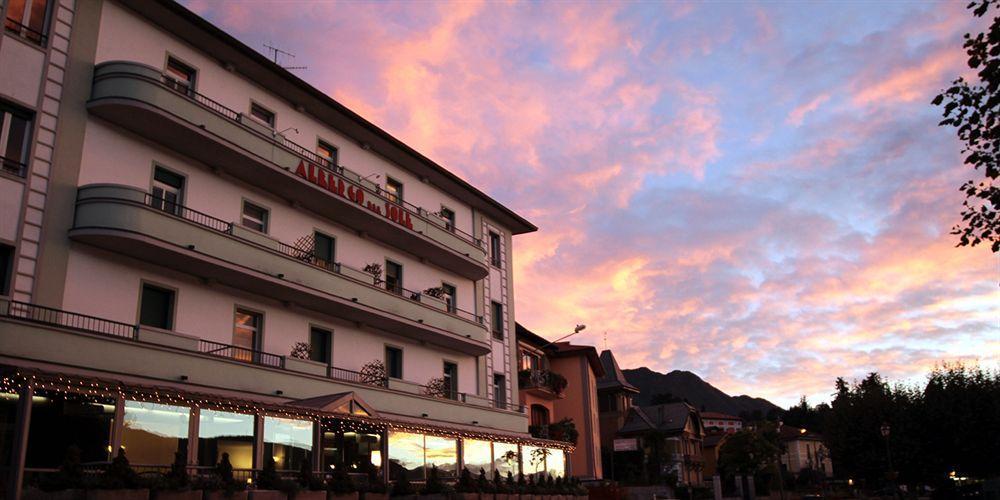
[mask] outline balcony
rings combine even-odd
[[[481,240],[449,226],[444,220],[419,207],[391,201],[376,186],[343,167],[329,164],[310,150],[292,142],[280,134],[205,96],[189,91],[184,92],[166,84],[165,76],[158,70],[139,63],[118,61],[96,65],[93,87],[88,109],[92,113],[172,149],[286,199],[389,245],[409,251],[418,257],[473,280],[483,279],[488,273],[485,251]]]
[[[312,248],[299,248],[269,239],[226,221],[176,205],[164,209],[154,208],[151,194],[126,186],[101,184],[84,186],[79,189],[74,223],[69,235],[72,239],[192,275],[410,338],[475,356],[490,353],[488,333],[482,317],[460,309],[449,311],[443,302],[408,290],[390,291],[381,286],[373,275],[340,264],[321,261],[312,256]]]
[[[527,370],[521,370],[518,374],[518,379],[519,389],[535,396],[547,399],[560,399],[566,397],[563,393],[568,383],[566,379],[561,375],[546,369],[531,369]]]
[[[430,413],[436,418],[487,419],[482,423],[502,428],[520,428],[523,422],[524,407],[512,405],[506,411],[494,408],[489,399],[471,394],[455,393],[446,396],[428,394],[427,385],[397,379],[373,378],[359,372],[305,360],[218,343],[175,332],[150,328],[89,315],[0,298],[0,349],[5,355],[87,367],[123,374],[132,373],[155,378],[177,380],[177,372],[184,373],[184,381],[215,386],[221,383],[234,385],[231,389],[263,394],[282,388],[286,398],[301,399],[354,390],[381,411],[414,416]],[[415,404],[414,396],[420,398],[420,404]]]

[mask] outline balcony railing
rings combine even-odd
[[[403,200],[391,200],[379,185],[373,189],[359,182],[360,177],[343,166],[332,164],[329,160],[275,132],[269,136],[258,133],[261,137],[274,143],[289,151],[335,178],[342,180],[348,185],[361,190],[397,207],[411,217],[423,220],[442,227],[468,243],[484,248],[484,244],[482,240],[455,227],[442,217],[432,218],[430,212]],[[171,91],[188,98],[220,116],[242,125],[248,120],[247,116],[187,87],[178,87],[169,75],[160,74],[160,84]],[[250,128],[256,130],[256,126]]]
[[[272,239],[273,249],[282,254],[326,271],[335,273],[367,286],[388,291],[408,300],[422,303],[433,302],[425,294],[398,286],[385,286],[385,281],[364,271],[336,262],[330,262],[316,257],[313,249],[297,247]],[[150,193],[144,193],[144,204],[209,229],[235,237],[232,223],[186,207],[154,196]],[[452,306],[448,306],[437,310],[483,325],[484,318],[480,315]],[[360,276],[372,276],[370,281],[356,278]]]
[[[27,173],[27,166],[26,164],[7,157],[0,156],[0,170],[6,173],[23,178],[25,178]]]
[[[542,389],[550,392],[556,395],[561,395],[567,386],[567,382],[566,378],[559,374],[550,370],[544,369],[529,369],[527,370],[521,370],[518,374],[518,381],[520,389]]]
[[[16,34],[22,38],[44,47],[47,43],[48,37],[45,33],[40,32],[25,25],[12,18],[5,18],[5,29],[9,32]]]
[[[140,326],[73,312],[7,299],[0,299],[0,317],[108,336],[140,343],[150,343],[140,339]],[[493,406],[483,397],[466,393],[450,391],[446,394],[428,394],[428,385],[397,379],[387,379],[371,380],[357,371],[336,367],[330,365],[327,369],[327,377],[333,380],[385,388],[398,392],[444,398],[464,403],[487,407]],[[274,354],[206,340],[198,339],[197,352],[202,354],[240,361],[250,364],[286,370],[286,357]],[[511,411],[524,412],[523,406],[508,403],[502,408]]]

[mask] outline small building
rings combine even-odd
[[[716,429],[726,433],[734,433],[743,429],[743,420],[739,417],[717,412],[701,412],[702,420],[706,430]]]
[[[647,481],[656,479],[650,476],[659,475],[676,474],[678,484],[695,485],[703,485],[703,440],[705,436],[704,428],[698,410],[686,403],[681,402],[642,407],[634,406],[629,409],[624,425],[617,433],[616,441],[635,439],[638,448],[642,451],[643,469]]]
[[[779,436],[785,451],[780,458],[783,471],[798,474],[805,469],[811,469],[822,472],[825,477],[832,477],[833,473],[832,463],[829,451],[823,443],[820,435],[798,427],[784,425],[780,427]]]

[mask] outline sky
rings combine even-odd
[[[693,371],[726,393],[759,395],[786,407],[805,395],[814,403],[829,400],[838,375],[852,381],[874,370],[896,381],[920,382],[936,364],[959,361],[995,368],[1000,362],[1000,260],[986,248],[957,248],[949,229],[958,221],[963,197],[957,188],[976,173],[964,166],[953,130],[937,127],[941,114],[929,101],[956,76],[969,73],[961,46],[962,34],[982,26],[964,8],[965,2],[535,2],[301,2],[188,0],[185,5],[258,50],[267,42],[297,55],[282,64],[309,66],[295,73],[535,223],[540,231],[514,238],[515,310],[519,322],[551,340],[571,332],[578,322],[588,326],[571,340],[613,350],[622,367]]]

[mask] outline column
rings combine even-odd
[[[33,388],[30,384],[26,384],[20,391],[17,409],[16,422],[17,427],[12,444],[12,450],[7,498],[14,499],[20,499],[24,478],[24,468],[31,415],[32,398],[34,393]]]

